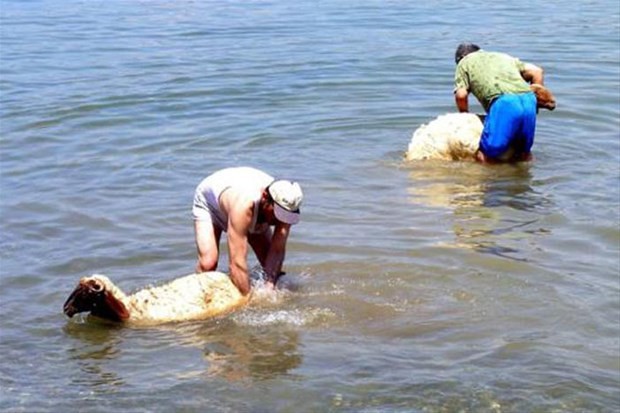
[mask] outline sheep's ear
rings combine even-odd
[[[84,296],[89,292],[82,284],[78,284],[71,294],[69,296],[65,302],[63,306],[63,311],[67,316],[71,318],[77,313],[88,310],[84,304]]]
[[[115,297],[108,291],[104,291],[104,300],[116,320],[114,321],[124,321],[129,319],[130,315],[129,311],[123,303]]]

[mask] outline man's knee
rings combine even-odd
[[[206,255],[199,256],[196,271],[201,272],[213,271],[217,269],[218,262],[218,258],[217,254],[204,254]]]
[[[499,140],[496,136],[494,139],[484,139],[487,137],[483,137],[480,142],[479,151],[484,155],[487,160],[492,159],[500,159],[509,150],[510,146],[510,140],[502,136]]]

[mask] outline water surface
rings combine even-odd
[[[0,304],[3,316],[0,325],[0,410],[20,412],[95,411],[332,412],[611,412],[620,410],[620,6],[614,1],[523,3],[365,1],[361,2],[207,1],[3,1],[0,11],[0,216]],[[249,165],[301,182],[306,196],[302,222],[292,231],[280,294],[222,319],[141,329],[120,328],[63,317],[62,304],[81,275],[105,273],[127,292],[186,274],[194,269],[195,253],[190,209],[194,187],[210,172],[230,165]],[[559,100],[556,111],[539,113],[533,164],[487,167],[465,162],[403,162],[403,155],[414,129],[438,115],[455,110],[452,94],[454,48],[464,39],[545,67],[546,83]]]

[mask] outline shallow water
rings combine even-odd
[[[610,1],[503,4],[387,1],[294,3],[278,1],[214,2],[4,1],[1,8],[0,43],[0,198],[2,230],[0,234],[0,353],[0,408],[4,411],[49,411],[378,412],[610,412],[620,410],[620,5]],[[62,316],[62,304],[81,275],[104,272],[127,292],[191,272],[196,262],[190,208],[194,188],[205,175],[221,167],[244,164],[301,181],[306,196],[302,221],[292,232],[281,291],[235,314],[216,320],[139,329],[120,328]],[[453,48],[465,39],[487,48],[508,52],[546,68],[546,85],[555,93],[559,108],[539,115],[533,164],[485,167],[471,163],[403,162],[403,153],[415,128],[438,115],[452,111]]]

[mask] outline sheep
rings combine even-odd
[[[214,271],[189,275],[172,280],[166,284],[142,289],[128,296],[106,276],[97,274],[81,278],[79,282],[64,304],[63,311],[70,318],[78,313],[87,312],[98,318],[109,321],[135,325],[151,325],[174,322],[205,319],[228,313],[245,305],[249,301],[249,296],[243,296],[231,281],[228,275],[220,272]]]
[[[450,113],[438,117],[429,123],[421,126],[414,132],[405,155],[406,160],[423,160],[427,159],[448,160],[474,160],[476,152],[479,146],[480,137],[483,129],[483,116],[469,113]],[[543,86],[532,83],[529,88],[535,93],[537,101],[537,108],[543,108],[549,110],[554,110],[556,106],[556,101],[551,91]]]
[[[480,116],[469,113],[449,113],[438,117],[429,123],[421,126],[414,132],[406,154],[406,160],[423,160],[427,159],[452,160],[474,159],[474,155],[478,148],[483,126]]]
[[[554,96],[551,91],[547,88],[541,85],[537,84],[531,84],[530,88],[536,96],[537,104],[537,110],[540,108],[546,109],[552,111],[556,108],[556,100]]]

